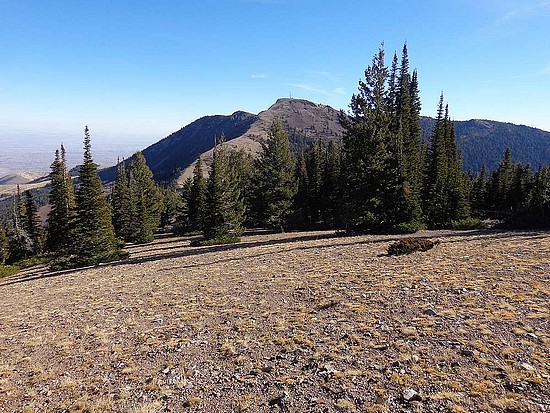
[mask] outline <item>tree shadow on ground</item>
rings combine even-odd
[[[127,259],[95,266],[51,272],[45,267],[30,269],[22,274],[9,277],[6,282],[0,283],[0,287],[45,278],[55,277],[78,272],[88,268],[105,267],[115,267],[123,265],[134,265],[162,260],[198,256],[213,253],[225,252],[237,250],[246,250],[253,247],[260,247],[339,238],[344,238],[348,239],[363,236],[363,234],[352,235],[333,232],[335,233],[310,233],[283,238],[258,241],[254,241],[254,235],[250,235],[246,242],[231,244],[196,247],[181,244],[197,237],[163,239],[161,242],[156,242],[149,251],[159,252],[152,255]],[[462,231],[443,230],[439,231],[429,231],[413,234],[374,235],[372,239],[360,240],[353,242],[332,243],[328,245],[299,245],[294,248],[286,249],[282,252],[317,249],[367,244],[375,244],[393,242],[406,237],[433,238],[445,243],[463,242],[464,238],[481,236],[487,240],[497,240],[507,238],[519,237],[526,239],[547,238],[550,233],[543,231],[531,231],[481,230]],[[269,251],[259,253],[225,258],[206,263],[196,263],[178,266],[178,268],[193,268],[227,262],[238,261],[244,259],[276,254],[278,252]],[[145,245],[131,245],[129,249],[143,248]],[[158,245],[170,245],[159,248],[153,248]],[[164,271],[170,269],[165,267]]]

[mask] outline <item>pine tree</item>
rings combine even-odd
[[[132,233],[132,218],[135,214],[135,204],[132,202],[130,189],[129,176],[126,166],[126,163],[123,159],[121,163],[120,160],[117,165],[117,173],[114,186],[112,192],[111,199],[112,221],[116,236],[123,240],[130,240]]]
[[[195,165],[193,172],[191,191],[189,195],[188,206],[189,231],[202,231],[204,225],[204,221],[206,210],[206,205],[207,189],[206,180],[204,177],[202,168],[203,164],[202,160],[199,156]]]
[[[160,191],[153,179],[153,175],[146,163],[146,161],[141,151],[134,154],[130,163],[130,193],[132,203],[135,205],[135,213],[132,217],[131,228],[132,228],[130,240],[136,243],[146,243],[154,240],[153,232],[160,225],[160,217],[162,210],[162,199]]]
[[[323,201],[321,192],[324,166],[324,149],[319,139],[308,149],[306,160],[308,179],[308,199],[309,215],[313,225],[316,227],[320,226],[324,200]]]
[[[25,198],[26,220],[24,227],[28,234],[32,242],[33,255],[41,254],[43,249],[44,236],[44,232],[41,219],[38,213],[38,208],[31,190],[28,190],[24,192]]]
[[[71,225],[74,219],[75,200],[72,180],[67,171],[65,149],[62,144],[60,150],[56,150],[55,158],[51,166],[50,178],[51,186],[49,197],[49,201],[51,208],[48,217],[48,226],[46,244],[48,250],[54,252],[58,253],[67,248],[69,244],[69,237]]]
[[[436,124],[432,133],[428,155],[428,169],[424,186],[424,208],[428,225],[434,228],[448,227],[452,221],[464,219],[469,216],[469,206],[466,191],[466,178],[462,170],[462,165],[458,156],[453,122],[449,119],[448,106],[443,107],[443,94],[441,94],[438,106]]]
[[[91,150],[91,144],[89,130],[86,125],[84,133],[84,152],[83,163],[80,168],[79,175],[80,184],[76,193],[76,222],[72,236],[73,240],[70,251],[75,255],[67,265],[72,266],[92,265],[117,259],[124,255],[115,236],[108,205],[100,179],[97,173],[97,167],[93,161]]]
[[[239,186],[237,169],[239,165],[232,165],[228,148],[223,145],[223,141],[216,143],[213,153],[213,161],[211,165],[207,187],[206,212],[203,232],[206,240],[210,242],[219,243],[237,242],[243,231],[242,225],[245,218],[245,210],[241,190]]]
[[[292,214],[289,220],[292,227],[303,229],[311,228],[312,224],[312,220],[310,215],[309,180],[305,154],[302,148],[298,157],[295,167],[296,192],[293,199]]]
[[[6,230],[3,224],[0,224],[0,265],[3,265],[9,257],[10,252],[9,249],[9,244],[7,235]]]
[[[160,226],[165,227],[169,226],[175,223],[176,217],[179,211],[182,206],[182,200],[178,192],[175,188],[171,187],[166,187],[161,189],[163,202],[163,209],[161,215]]]
[[[26,218],[26,215],[22,198],[19,186],[17,188],[17,195],[13,198],[13,202],[12,225],[8,233],[9,253],[8,262],[14,262],[28,257],[33,254],[33,243],[27,232],[24,228],[24,222]]]
[[[323,201],[323,209],[322,213],[324,223],[328,228],[341,229],[342,225],[341,202],[342,193],[341,189],[342,185],[341,166],[341,155],[340,148],[332,139],[326,148],[321,193],[321,198]]]
[[[297,191],[294,174],[295,170],[294,161],[289,146],[287,134],[280,119],[273,121],[270,127],[268,139],[262,143],[262,151],[256,162],[255,191],[260,200],[256,204],[260,223],[271,228],[283,231],[292,212],[293,197]]]
[[[387,87],[389,72],[384,62],[384,49],[380,48],[378,54],[374,56],[372,63],[365,71],[365,80],[359,81],[359,93],[352,96],[350,116],[341,115],[341,123],[344,129],[343,146],[344,169],[342,175],[346,177],[344,191],[346,208],[345,215],[347,229],[354,231],[370,231],[381,232],[411,230],[411,219],[407,204],[407,195],[403,175],[400,171],[401,157],[400,153],[401,139],[392,127],[395,107],[389,96],[391,89]]]

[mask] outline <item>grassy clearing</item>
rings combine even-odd
[[[386,256],[386,249],[399,237],[385,236],[336,237],[329,233],[295,233],[243,237],[241,244],[193,247],[184,239],[162,239],[149,246],[131,246],[129,262],[55,274],[45,274],[43,268],[32,268],[0,280],[0,411],[25,411],[29,412],[80,411],[155,412],[159,411],[250,412],[281,410],[308,412],[389,412],[412,411],[435,412],[538,412],[549,408],[550,336],[548,300],[550,296],[550,237],[548,233],[434,232],[417,234],[441,241],[432,250],[400,256]],[[415,389],[423,401],[407,403],[401,399],[405,389]]]

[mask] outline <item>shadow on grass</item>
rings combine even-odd
[[[0,283],[0,287],[45,278],[55,277],[78,272],[88,268],[107,267],[115,267],[123,265],[132,265],[169,259],[199,256],[210,253],[225,252],[236,250],[245,250],[254,247],[269,246],[337,238],[344,238],[348,239],[362,236],[362,234],[352,235],[340,233],[321,233],[315,234],[308,233],[287,238],[258,241],[253,240],[254,235],[249,235],[249,240],[240,243],[199,247],[193,247],[185,245],[175,245],[198,238],[196,236],[181,238],[174,238],[164,239],[152,245],[151,251],[160,252],[146,257],[129,258],[125,260],[102,264],[96,266],[72,269],[54,272],[48,272],[44,267],[29,271],[24,274],[7,277]],[[482,236],[487,240],[495,240],[508,238],[539,239],[547,238],[550,233],[545,231],[519,231],[493,230],[481,230],[459,231],[451,230],[429,231],[413,234],[374,235],[375,238],[353,242],[332,243],[328,245],[304,245],[289,249],[285,249],[283,252],[329,248],[340,246],[349,246],[393,242],[406,237],[432,238],[437,239],[442,243],[449,242],[463,242],[464,238]],[[245,258],[251,258],[276,254],[277,252],[270,251],[263,253],[225,258],[206,263],[191,264],[178,266],[177,268],[191,268],[241,260]],[[129,250],[145,246],[142,244],[129,246]],[[168,252],[175,248],[179,251]],[[154,248],[160,244],[161,248]],[[174,246],[161,246],[170,244]],[[262,235],[268,234],[262,231]]]

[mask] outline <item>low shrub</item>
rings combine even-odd
[[[418,251],[426,251],[434,247],[438,243],[429,239],[423,238],[405,238],[389,245],[388,250],[387,248],[388,255],[396,255],[409,254]]]
[[[464,230],[479,229],[483,229],[487,227],[484,221],[481,220],[477,218],[467,218],[462,220],[452,221],[451,224],[452,228],[456,230]]]
[[[18,266],[10,265],[0,265],[0,278],[1,278],[16,274],[19,270],[19,268]]]
[[[224,236],[211,239],[203,239],[195,240],[191,242],[191,246],[208,246],[228,244],[233,244],[237,243],[241,241],[239,236],[232,234]]]

